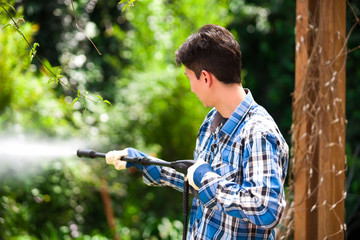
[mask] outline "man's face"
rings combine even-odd
[[[201,74],[200,77],[200,79],[197,79],[194,71],[191,70],[185,67],[185,74],[189,80],[190,82],[191,87],[191,91],[195,93],[199,100],[203,103],[205,107],[209,107],[211,106],[207,106],[206,101],[207,103],[206,90],[205,85],[204,78]]]

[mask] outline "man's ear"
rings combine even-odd
[[[203,78],[205,84],[209,86],[210,88],[212,85],[213,81],[213,77],[211,73],[205,70],[202,70],[201,74]]]

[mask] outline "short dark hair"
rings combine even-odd
[[[195,33],[189,36],[185,42],[178,49],[175,54],[176,63],[179,66],[183,65],[193,71],[199,80],[202,71],[205,70],[211,73],[220,81],[227,84],[236,83],[241,83],[241,53],[239,44],[228,30],[220,26],[211,24],[207,24],[202,27]]]

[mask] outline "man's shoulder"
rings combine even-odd
[[[245,120],[245,122],[243,126],[243,131],[247,131],[249,135],[250,134],[261,133],[265,135],[269,134],[271,135],[275,135],[281,137],[283,137],[282,136],[276,123],[272,117],[267,111],[267,110],[260,105],[254,105],[249,111]]]

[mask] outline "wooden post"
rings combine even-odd
[[[120,238],[117,233],[115,220],[113,207],[112,206],[111,198],[108,189],[108,184],[105,178],[101,178],[100,192],[104,208],[106,218],[110,229],[113,235],[113,239],[116,240],[120,240]]]
[[[346,194],[344,189],[345,179],[345,128],[346,124],[345,115],[345,73],[346,51],[346,0],[297,0],[296,13],[296,59],[295,88],[293,102],[293,151],[294,203],[294,240],[311,239],[344,239],[344,202]]]

